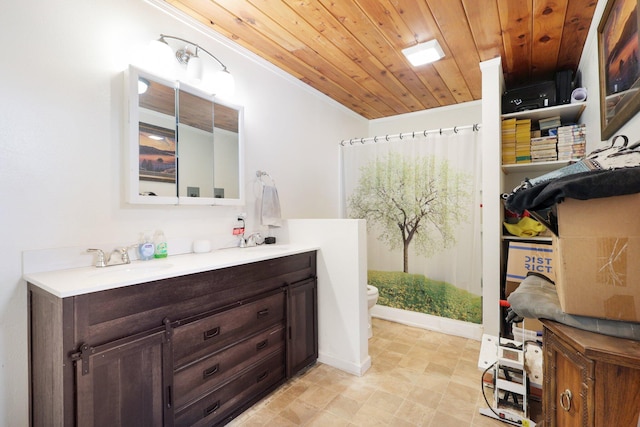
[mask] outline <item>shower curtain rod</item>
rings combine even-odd
[[[371,142],[377,143],[378,142],[387,142],[395,138],[402,140],[409,137],[414,138],[421,135],[426,137],[430,133],[437,133],[442,134],[446,132],[452,131],[456,133],[461,130],[470,129],[477,132],[481,126],[480,124],[472,124],[474,125],[459,126],[448,128],[442,128],[429,130],[409,132],[390,135],[378,136],[363,138],[357,138],[346,140],[342,140],[338,145],[344,146],[347,144],[352,145],[355,143],[365,144]]]

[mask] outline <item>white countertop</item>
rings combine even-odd
[[[288,244],[275,244],[258,246],[247,248],[232,248],[215,250],[207,253],[175,255],[162,259],[155,259],[147,261],[133,261],[129,264],[99,268],[93,266],[28,274],[24,275],[25,280],[56,296],[62,298],[153,281],[245,264],[320,249],[316,246]]]

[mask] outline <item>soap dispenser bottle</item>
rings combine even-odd
[[[140,260],[148,260],[153,259],[154,256],[155,246],[151,239],[150,233],[146,232],[141,234],[140,241],[138,247],[138,255]]]
[[[155,249],[154,258],[166,258],[168,254],[167,249],[167,245],[165,236],[162,230],[157,230],[154,235],[154,239]]]

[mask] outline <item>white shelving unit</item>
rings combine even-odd
[[[555,116],[560,116],[562,123],[576,123],[587,105],[583,102],[581,103],[575,103],[565,104],[543,108],[512,113],[502,114],[502,119],[511,118],[529,118],[533,121]]]
[[[563,167],[575,162],[575,160],[561,160],[559,161],[537,162],[513,164],[501,165],[502,176],[501,183],[502,187],[500,191],[509,192],[527,178],[534,178]],[[573,104],[566,104],[514,113],[502,114],[500,116],[501,121],[508,118],[527,119],[531,119],[532,124],[538,120],[556,116],[560,117],[562,125],[577,123],[581,116],[585,108],[585,103],[577,103]],[[529,242],[545,244],[551,244],[552,240],[551,236],[521,237],[501,233],[501,261],[500,266],[503,267],[507,258],[507,242]],[[501,211],[500,220],[503,222],[504,218]],[[505,283],[500,283],[501,289],[505,286]]]
[[[535,172],[544,173],[552,171],[568,165],[574,162],[570,160],[562,160],[558,161],[538,162],[529,163],[513,164],[502,165],[502,169],[505,174],[526,173]]]
[[[483,203],[482,260],[483,302],[483,325],[486,333],[497,336],[500,332],[501,319],[499,303],[501,284],[502,248],[506,244],[502,231],[502,226],[504,206],[500,194],[510,191],[526,177],[532,178],[564,166],[567,162],[546,162],[538,164],[523,164],[502,166],[501,161],[501,121],[505,118],[531,118],[535,120],[558,115],[564,123],[577,122],[585,108],[585,103],[567,104],[539,109],[501,115],[501,97],[505,89],[500,57],[481,62],[482,80],[482,114],[483,118],[482,139],[483,148],[482,157],[483,176],[482,181]]]

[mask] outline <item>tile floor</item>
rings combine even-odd
[[[369,353],[372,359],[372,366],[361,378],[320,363],[290,381],[230,423],[232,427],[261,426],[318,426],[323,427],[390,426],[459,427],[463,426],[486,427],[508,425],[479,414],[479,407],[486,407],[481,392],[480,381],[481,373],[476,366],[481,342],[402,325],[378,319],[373,319],[374,336],[369,340]]]

